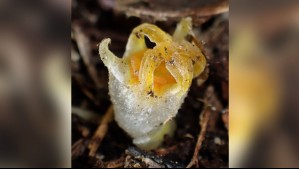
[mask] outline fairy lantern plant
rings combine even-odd
[[[175,117],[185,98],[190,87],[193,78],[199,76],[204,70],[206,66],[206,59],[200,47],[194,38],[191,18],[183,18],[177,26],[172,36],[168,34],[156,26],[148,23],[144,23],[134,28],[130,35],[126,46],[126,50],[123,57],[119,58],[112,53],[108,48],[111,39],[104,39],[99,46],[99,52],[101,59],[109,71],[109,93],[114,107],[115,119],[119,126],[127,132],[133,139],[133,143],[139,147],[148,150],[153,149],[160,145],[165,134],[171,135],[174,133],[175,123],[172,119]],[[156,45],[152,48],[147,47],[146,42],[147,38]],[[194,39],[190,41],[186,39],[188,35]]]

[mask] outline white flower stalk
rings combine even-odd
[[[124,129],[133,139],[133,143],[139,147],[145,149],[153,149],[160,145],[165,134],[172,135],[175,127],[174,123],[171,119],[176,115],[187,94],[193,78],[202,73],[206,65],[206,60],[199,46],[194,42],[189,42],[184,38],[188,35],[193,35],[192,30],[191,18],[184,18],[178,25],[172,37],[154,25],[146,23],[142,24],[134,29],[130,35],[123,58],[116,57],[108,48],[111,39],[105,39],[100,43],[99,52],[101,59],[109,71],[109,91],[113,105],[114,103],[115,119],[120,127]],[[145,37],[156,44],[152,49],[148,48],[145,41]]]

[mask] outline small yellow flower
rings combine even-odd
[[[134,138],[133,142],[140,147],[144,149],[152,149],[157,147],[163,139],[164,134],[173,132],[173,122],[169,122],[176,114],[187,94],[193,78],[197,76],[203,72],[206,66],[206,60],[204,55],[197,43],[193,40],[190,42],[185,39],[188,34],[193,37],[191,18],[186,18],[181,20],[172,36],[166,33],[156,26],[151,24],[145,23],[134,28],[129,38],[123,58],[116,57],[108,48],[108,44],[110,43],[110,39],[105,39],[100,43],[99,50],[100,56],[103,62],[109,71],[109,91],[114,107],[116,120],[123,129]],[[148,48],[146,44],[146,37],[156,45],[152,48]]]

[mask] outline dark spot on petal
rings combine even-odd
[[[192,36],[188,34],[185,38],[188,42],[190,42],[194,39],[193,38]]]
[[[154,93],[151,89],[147,94],[152,97],[154,97]]]
[[[136,32],[135,34],[138,39],[142,38],[141,37],[141,36],[139,32]]]
[[[174,59],[172,58],[168,63],[172,65],[174,64]]]

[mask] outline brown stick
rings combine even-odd
[[[211,111],[210,107],[206,107],[203,111],[202,113],[204,113],[204,117],[203,122],[201,127],[201,131],[198,137],[198,138],[195,149],[192,159],[188,165],[187,168],[190,168],[195,165],[197,168],[198,166],[198,155],[201,148],[203,142],[205,138],[205,134],[206,134],[208,123],[211,115]]]
[[[83,32],[81,27],[79,25],[75,24],[73,25],[74,29],[74,36],[76,40],[79,51],[85,65],[86,65],[87,71],[89,75],[96,85],[96,86],[100,88],[103,87],[103,84],[99,78],[98,72],[92,58],[93,58],[92,53],[91,42],[89,38],[87,37],[86,33]]]
[[[82,155],[85,149],[84,146],[85,148],[84,143],[84,139],[82,139],[84,138],[80,139],[77,141],[72,145],[72,149],[71,153],[72,159],[73,160]]]
[[[123,168],[125,164],[125,160],[123,156],[118,159],[114,160],[110,162],[106,165],[106,168]]]
[[[113,119],[113,109],[112,104],[108,109],[107,111],[101,120],[99,126],[94,134],[93,138],[90,141],[88,147],[90,151],[89,154],[89,156],[93,157],[95,156],[98,149],[108,130],[108,125]]]

